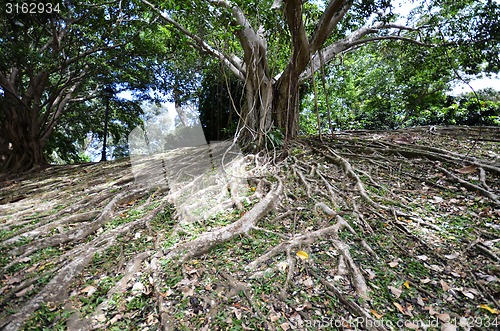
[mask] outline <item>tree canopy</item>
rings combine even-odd
[[[25,170],[42,164],[47,161],[47,154],[58,147],[68,152],[63,146],[82,139],[87,129],[102,126],[103,119],[97,111],[105,87],[109,86],[116,92],[126,89],[147,90],[154,82],[153,64],[164,60],[166,46],[162,44],[164,39],[153,22],[145,20],[143,14],[132,1],[121,1],[115,7],[106,2],[66,2],[59,7],[60,11],[33,13],[14,12],[10,14],[4,11],[0,20],[2,57],[0,64],[1,109],[0,118],[0,140],[12,144],[11,152],[3,164],[3,170],[14,171]],[[117,119],[124,125],[138,124],[138,113],[129,106],[119,107]],[[111,129],[116,135],[120,131]]]
[[[396,15],[395,2],[387,0],[355,1],[342,0],[322,1],[233,1],[225,0],[149,2],[145,0],[127,0],[114,3],[101,1],[60,3],[59,11],[32,13],[2,12],[0,41],[3,60],[0,64],[0,144],[9,146],[0,162],[3,171],[18,172],[43,165],[52,151],[59,149],[65,160],[78,159],[75,144],[89,128],[101,135],[103,99],[103,88],[110,87],[116,92],[127,89],[143,92],[141,98],[147,98],[147,91],[157,90],[174,102],[182,119],[181,103],[189,102],[209,72],[203,69],[209,58],[218,61],[242,83],[244,104],[238,105],[239,122],[237,131],[241,140],[261,149],[277,130],[287,140],[299,134],[299,116],[306,85],[331,108],[345,97],[337,93],[344,88],[351,95],[370,90],[354,118],[360,119],[363,126],[372,127],[392,116],[393,127],[409,123],[406,119],[424,110],[421,104],[441,99],[449,77],[460,73],[499,72],[499,3],[490,0],[478,1],[410,1],[414,8],[406,21]],[[112,134],[118,140],[140,122],[138,108],[114,100]],[[389,76],[380,84],[379,78],[388,66],[396,66]],[[400,114],[394,114],[394,104],[402,108]],[[347,60],[352,52],[360,60]],[[338,108],[338,114],[352,111]],[[343,73],[334,65],[341,62]]]

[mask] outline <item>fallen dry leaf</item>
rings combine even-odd
[[[429,268],[434,271],[442,273],[440,272],[443,272],[444,268],[438,265],[433,265],[435,264],[431,265],[430,264]]]
[[[445,281],[441,280],[440,281],[441,286],[443,290],[443,291],[447,292],[449,291],[450,287]]]
[[[451,259],[449,260],[455,259],[459,257],[459,253],[455,252],[449,255],[444,255],[447,259]]]
[[[417,296],[417,304],[418,304],[423,307],[424,305],[425,307],[425,304],[421,296]]]
[[[304,251],[301,250],[296,253],[297,257],[298,257],[302,260],[307,260],[309,257],[309,255]]]
[[[194,287],[185,287],[181,289],[182,292],[184,297],[193,296],[194,292]]]
[[[236,320],[241,320],[242,313],[241,309],[235,308],[236,307],[231,307],[232,312],[234,313],[236,318],[238,319]]]
[[[283,261],[279,263],[278,262],[277,268],[283,272],[285,272],[288,267],[288,263],[289,262]]]
[[[487,304],[483,304],[479,305],[479,307],[488,311],[493,314],[498,314],[496,315],[500,314],[500,311],[494,308],[489,307]]]
[[[457,330],[456,326],[450,323],[446,323],[442,325],[441,330],[442,331],[455,331]]]
[[[418,330],[419,328],[419,326],[418,325],[413,323],[409,321],[406,321],[404,325],[407,328],[411,330]]]
[[[403,291],[399,289],[392,286],[388,286],[388,288],[391,292],[396,298],[399,298],[403,292]]]
[[[426,307],[423,309],[428,310],[429,314],[430,315],[432,316],[437,314],[438,312],[434,310],[431,306],[427,306],[429,307]]]
[[[145,287],[142,282],[136,282],[133,286],[132,290],[132,294],[138,294],[144,292]]]
[[[370,309],[370,312],[378,319],[380,319],[384,316],[378,313],[373,309]]]
[[[97,290],[96,287],[92,286],[88,285],[90,286],[88,286],[81,290],[81,293],[86,293],[88,298],[89,297],[92,296],[96,291]]]
[[[161,296],[163,297],[167,297],[173,294],[174,293],[170,288],[168,289],[164,293],[160,293]]]
[[[307,277],[303,282],[303,285],[309,288],[313,286],[313,282],[311,277]]]
[[[396,306],[396,307],[399,311],[405,315],[413,317],[412,316],[414,315],[411,312],[412,308],[413,309],[410,305],[410,309],[407,309],[402,306],[398,303],[397,302],[393,302],[394,306]]]
[[[450,319],[450,318],[449,314],[445,313],[441,313],[443,314],[436,314],[436,317],[440,320],[444,322],[448,322]]]
[[[365,269],[365,270],[368,274],[368,278],[371,280],[375,278],[376,278],[376,274],[370,269]]]
[[[430,199],[430,202],[435,203],[440,203],[444,201],[442,197],[436,196],[435,195],[431,201]]]
[[[468,291],[462,291],[463,295],[471,299],[474,299],[475,297],[476,296],[472,293]]]
[[[406,311],[404,309],[399,303],[393,302],[394,306],[396,306],[396,307],[401,313],[406,314]]]
[[[398,262],[397,261],[393,261],[389,263],[389,266],[392,268],[396,267],[398,264]]]
[[[108,325],[112,325],[124,317],[123,316],[122,314],[117,314],[106,324]]]

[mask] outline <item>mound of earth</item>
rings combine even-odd
[[[0,327],[4,330],[217,330],[402,330],[494,330],[500,322],[499,252],[500,248],[500,127],[425,127],[394,131],[350,131],[319,137],[304,137],[288,143],[279,151],[234,157],[199,171],[196,160],[207,149],[181,148],[167,155],[140,159],[141,172],[134,171],[129,159],[93,164],[53,166],[36,173],[0,177]],[[159,178],[158,165],[168,170],[168,176]],[[139,179],[154,173],[147,182]]]

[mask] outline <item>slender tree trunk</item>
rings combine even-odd
[[[176,79],[173,91],[174,103],[175,109],[180,120],[183,125],[187,127],[189,123],[188,124],[187,116],[182,107],[180,98],[182,93],[181,88],[179,83]]]

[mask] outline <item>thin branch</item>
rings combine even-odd
[[[397,40],[415,44],[421,46],[429,47],[433,47],[437,46],[433,44],[428,44],[417,40],[405,37],[398,36],[394,36],[390,35],[392,36],[381,36],[359,40],[356,41],[350,44],[348,44],[348,49],[347,47],[346,51],[353,47],[360,45],[366,44],[372,42],[380,41],[385,40]]]

